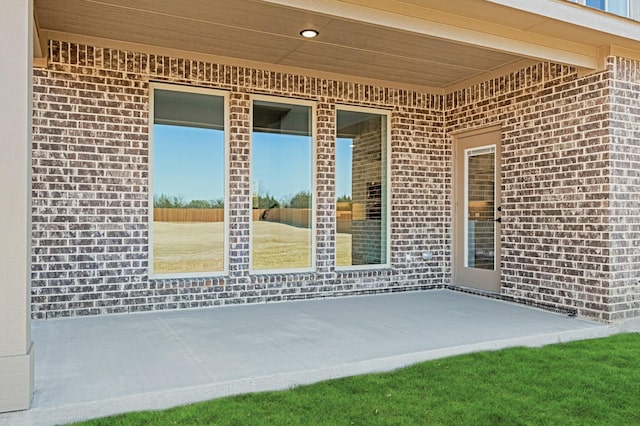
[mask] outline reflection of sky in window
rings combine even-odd
[[[268,194],[279,200],[286,199],[302,191],[311,191],[312,176],[311,165],[311,138],[306,136],[275,134],[253,132],[252,167],[253,192],[263,196]],[[351,196],[351,175],[352,139],[337,139],[336,144],[336,186],[337,196],[346,195]]]
[[[311,192],[312,179],[312,156],[311,137],[303,136],[254,132],[252,136],[252,189],[254,194],[264,195],[268,194],[279,200],[290,197],[301,191]]]
[[[155,195],[181,196],[185,202],[192,200],[213,200],[224,198],[224,132],[217,130],[165,125],[154,125],[153,158],[153,190]],[[302,136],[261,133],[253,133],[252,174],[254,189],[264,195],[268,193],[277,199],[291,196],[301,191],[311,191],[312,169],[310,171],[312,150],[309,136]],[[352,140],[339,138],[336,142],[336,196],[347,195],[351,196],[351,184]]]
[[[215,200],[224,197],[224,131],[180,126],[160,125],[154,125],[153,156],[153,187],[154,195],[164,194],[168,196],[175,196],[182,197],[185,202],[192,200]]]
[[[336,198],[345,195],[352,197],[352,154],[353,148],[352,149],[353,139],[338,138],[336,141]]]

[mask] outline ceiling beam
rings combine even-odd
[[[444,12],[440,10],[384,0],[350,0],[346,1],[334,0],[260,0],[265,2],[366,23],[453,41],[468,45],[480,47],[533,59],[561,63],[585,69],[598,69],[600,65],[598,60],[599,52],[596,47],[547,36],[537,33]],[[547,18],[541,17],[541,21]]]

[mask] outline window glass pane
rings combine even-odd
[[[336,250],[336,266],[346,266],[386,264],[387,260],[387,184],[386,162],[387,126],[385,115],[361,112],[338,110],[337,116],[336,165],[336,217],[337,227]]]
[[[224,203],[225,173],[224,136],[224,98],[219,96],[156,89],[154,94],[153,155],[153,223],[152,230],[153,252],[153,274],[216,272],[224,270]]]
[[[630,3],[629,12],[629,17],[635,20],[640,20],[640,1],[633,1]]]
[[[628,16],[628,0],[608,0],[607,5],[607,10],[612,13],[622,16]]]
[[[586,5],[592,7],[602,10],[605,10],[605,0],[586,0]]]
[[[251,166],[252,176],[252,269],[259,270],[294,269],[310,268],[312,264],[312,146],[311,107],[307,106],[261,101],[254,101]]]

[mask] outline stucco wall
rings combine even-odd
[[[444,139],[441,98],[434,95],[219,64],[57,42],[52,42],[49,68],[34,70],[33,215],[33,241],[32,308],[35,318],[43,318],[274,301],[336,295],[442,287],[449,281],[450,225],[450,148]],[[230,217],[230,268],[228,276],[187,279],[150,280],[148,276],[149,150],[149,80],[192,85],[230,91],[229,153]],[[316,171],[317,177],[316,272],[310,273],[256,275],[249,272],[249,229],[251,213],[249,150],[251,128],[250,95],[255,93],[317,101]],[[334,181],[335,108],[337,103],[391,110],[391,239],[391,268],[341,272],[335,270],[335,204]],[[434,259],[426,263],[418,256],[423,249],[435,252]]]

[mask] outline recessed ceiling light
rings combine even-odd
[[[305,29],[299,32],[302,37],[309,38],[313,38],[319,35],[319,33],[317,30],[311,29]]]

